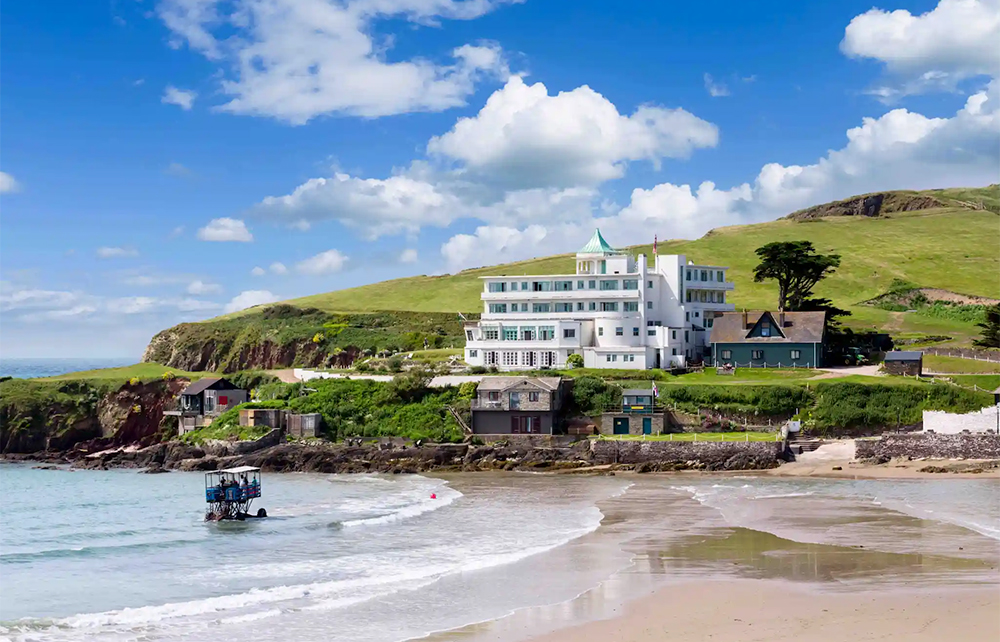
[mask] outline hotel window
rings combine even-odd
[[[488,285],[488,292],[505,292],[507,283],[497,282],[490,282]]]
[[[529,392],[528,395],[528,401],[531,402],[538,402],[539,400],[539,393],[537,392]]]
[[[527,282],[521,282],[521,289],[522,291],[526,291],[529,290],[529,283]]]
[[[500,392],[498,391],[490,391],[488,394],[488,400],[492,402],[495,402],[500,400]]]
[[[684,333],[684,341],[687,342],[689,341],[689,331],[685,330]]]
[[[770,329],[770,325],[766,323],[765,323],[761,325],[761,336],[764,337],[769,337],[771,334]]]
[[[601,302],[601,311],[606,312],[618,312],[618,302]]]
[[[707,318],[705,324],[707,328],[712,328],[714,324],[714,318]]]
[[[720,270],[716,272],[717,280],[717,282],[724,282],[724,271]]]
[[[701,279],[699,280],[703,281],[707,281],[709,280],[708,275],[708,271],[706,270],[701,270],[700,273]]]
[[[517,352],[504,352],[502,357],[504,366],[517,366]]]
[[[671,354],[673,355],[671,356],[677,356],[677,350],[676,348],[672,348]]]
[[[507,312],[507,304],[489,304],[489,312],[494,314],[505,313]]]
[[[790,352],[790,356],[793,361],[796,361],[801,358],[801,351],[799,350],[791,350]]]
[[[588,283],[588,289],[596,289],[596,280],[589,280]]]
[[[700,297],[699,297],[701,302],[707,302],[707,292],[703,290],[703,291],[700,292]]]
[[[518,286],[517,282],[512,282],[511,281],[510,286],[511,291],[516,291],[518,290]]]
[[[577,281],[577,289],[580,290],[584,289],[585,285],[585,282],[581,280],[579,281]]]
[[[566,339],[575,338],[575,329],[564,329],[563,334],[564,338]]]
[[[690,270],[686,270],[686,279],[687,281],[691,281],[692,279],[692,271]]]
[[[623,290],[638,290],[638,280],[632,279],[626,279],[622,281],[623,285]]]
[[[692,291],[690,290],[689,289],[686,293],[686,300],[687,302],[691,302],[692,300]]]
[[[678,339],[677,338],[677,332],[676,330],[672,330],[671,333],[672,337],[670,337],[674,340]]]
[[[469,357],[471,358],[475,358],[479,355],[478,354],[477,350],[470,350],[469,353]]]
[[[497,340],[499,337],[499,330],[494,327],[488,327],[483,329],[484,337],[485,340]]]
[[[685,319],[686,321],[690,321],[690,312],[685,312]]]
[[[647,281],[647,288],[653,288],[653,282],[654,281],[651,280]]]
[[[653,337],[656,336],[656,330],[654,329],[648,329],[647,332],[647,336]]]
[[[651,301],[647,301],[647,306],[646,306],[648,310],[652,310],[653,308],[653,302]]]
[[[597,307],[597,306],[596,302],[591,301],[593,302],[589,302],[589,311],[596,311]]]
[[[551,305],[548,303],[533,303],[532,306],[532,312],[537,313],[547,313],[551,311]]]
[[[616,327],[615,330],[615,336],[623,336],[623,327]]]
[[[619,282],[616,280],[602,280],[600,283],[600,288],[602,291],[617,290],[619,289]]]
[[[534,367],[536,364],[536,353],[532,351],[522,353],[522,365]]]
[[[640,335],[639,331],[639,327],[633,327],[633,331],[632,334],[634,337],[638,337]]]
[[[555,281],[553,290],[558,291],[572,291],[572,281]]]
[[[555,326],[540,326],[539,329],[539,338],[542,340],[553,340],[555,336]]]
[[[552,283],[548,281],[537,282],[532,282],[532,290],[537,292],[538,291],[550,291],[552,288]]]
[[[522,303],[520,307],[521,312],[527,312],[528,310],[528,304],[526,303]]]
[[[615,362],[619,359],[617,354],[608,354],[610,355],[606,355],[606,361],[611,362]]]
[[[603,336],[604,332],[604,328],[602,327],[598,327],[598,336]]]
[[[518,336],[518,331],[516,327],[514,328],[504,328],[503,335],[503,339],[506,341],[516,341]]]
[[[544,367],[552,367],[555,363],[555,353],[550,351],[546,351],[541,353],[541,365]]]
[[[623,302],[623,312],[638,312],[638,302]]]
[[[762,350],[752,350],[751,357],[754,360],[763,360],[764,358],[764,351]]]
[[[485,361],[487,366],[493,366],[497,365],[498,361],[498,353],[495,351],[489,351],[485,353]]]
[[[635,356],[633,355],[627,355],[627,360],[630,362],[634,362],[635,360]]]
[[[566,302],[562,303],[555,303],[555,312],[572,312],[573,306],[572,302]]]
[[[474,335],[472,330],[466,330],[466,336],[468,341],[470,341],[474,340]]]
[[[578,311],[582,311],[586,308],[584,302],[577,302],[576,306],[576,310]]]
[[[527,341],[531,341],[535,339],[535,327],[521,327],[520,330],[521,335],[521,339]]]
[[[732,354],[731,350],[723,350],[721,353],[722,359],[727,359],[727,360],[732,358]]]

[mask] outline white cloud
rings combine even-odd
[[[146,296],[124,297],[107,297],[79,291],[64,291],[22,288],[17,288],[6,284],[0,294],[0,310],[15,321],[25,322],[55,321],[72,319],[77,320],[102,320],[125,315],[161,314],[165,311],[184,312],[218,310],[221,306],[217,303],[195,299],[158,298]]]
[[[417,249],[409,248],[402,251],[399,256],[399,262],[405,264],[412,263],[416,263],[418,260],[418,254]]]
[[[163,172],[169,175],[176,177],[188,177],[192,173],[190,169],[180,163],[171,162]]]
[[[242,220],[225,217],[211,220],[207,225],[198,231],[197,236],[201,241],[224,242],[249,242],[253,241],[253,237]]]
[[[885,64],[893,82],[870,92],[885,100],[891,100],[901,96],[936,89],[954,89],[957,82],[967,78],[984,75],[996,78],[1000,73],[1000,57],[997,53],[1000,41],[1000,0],[941,0],[933,10],[916,16],[905,10],[887,11],[875,8],[853,18],[847,27],[840,48],[846,55],[877,60]]]
[[[179,89],[173,86],[167,86],[161,99],[161,103],[176,105],[186,111],[191,109],[197,96],[197,91]]]
[[[275,302],[279,300],[278,296],[266,290],[251,290],[242,292],[233,298],[224,308],[224,313],[230,313],[256,306]]]
[[[705,73],[703,77],[705,89],[711,97],[725,97],[730,95],[730,92],[727,86],[723,83],[715,81],[709,73]],[[753,78],[749,80],[743,79],[748,82],[752,82]]]
[[[275,274],[280,275],[284,275],[288,273],[288,269],[283,263],[279,262],[275,262],[270,265],[270,271]]]
[[[185,230],[185,226],[178,226],[173,229],[169,235],[169,238],[175,238],[181,236]]]
[[[0,193],[11,193],[19,191],[20,187],[19,183],[10,174],[0,171]]]
[[[115,314],[136,314],[148,312],[158,305],[158,299],[151,297],[138,296],[134,297],[124,297],[111,299],[106,302],[106,306],[109,311]]]
[[[223,289],[221,285],[200,280],[195,280],[190,283],[186,289],[188,294],[197,295],[216,294],[221,293]]]
[[[105,246],[97,249],[96,253],[98,257],[103,259],[116,258],[125,258],[138,256],[138,251],[132,248],[116,247],[109,247]]]
[[[512,76],[502,89],[496,91],[476,116],[459,120],[449,133],[430,139],[427,147],[430,154],[461,161],[467,169],[510,186],[521,188],[594,185],[623,176],[629,161],[648,160],[656,166],[663,157],[684,158],[697,148],[712,147],[718,143],[718,128],[684,110],[649,105],[641,106],[630,116],[622,115],[611,101],[585,85],[551,97],[542,82],[527,86],[520,77]]]
[[[251,270],[251,274],[254,276],[262,276],[266,274],[266,271],[262,268],[258,266],[256,266]]]
[[[222,81],[221,89],[231,100],[219,108],[235,113],[268,116],[299,125],[323,114],[344,114],[373,117],[418,111],[437,111],[465,104],[477,81],[486,76],[505,76],[507,72],[499,47],[491,44],[465,45],[451,50],[449,63],[439,64],[420,58],[389,62],[392,37],[376,41],[374,25],[381,21],[402,19],[417,24],[435,24],[440,19],[473,19],[504,3],[499,0],[357,0],[342,3],[323,0],[273,0],[266,2],[246,0],[224,3],[213,0],[166,0],[159,5],[158,14],[173,35],[172,47],[185,45],[220,63],[220,72],[235,71]]]
[[[714,227],[770,220],[801,208],[866,192],[989,184],[995,181],[1000,158],[1000,88],[995,80],[986,90],[969,97],[965,105],[952,118],[930,118],[900,108],[876,118],[864,118],[861,125],[846,131],[847,145],[829,152],[814,164],[801,166],[770,163],[762,167],[755,180],[723,191],[707,180],[696,188],[668,183],[633,191],[628,206],[603,216],[571,218],[552,213],[553,224],[532,225],[522,229],[503,225],[481,226],[472,234],[457,234],[443,244],[441,252],[451,271],[573,250],[587,239],[595,227],[601,227],[611,243],[624,245],[651,241],[654,232],[662,238],[694,238]]]
[[[301,273],[315,276],[331,274],[340,271],[349,258],[336,249],[331,249],[304,260],[296,264],[296,269]]]

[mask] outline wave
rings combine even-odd
[[[460,492],[450,489],[445,489],[438,493],[436,499],[428,499],[402,507],[397,510],[373,516],[342,521],[340,526],[345,527],[370,526],[385,524],[414,517],[443,508],[453,503],[458,498],[463,496]]]
[[[49,549],[40,551],[16,553],[0,553],[0,562],[7,564],[20,564],[49,559],[61,559],[77,557],[86,557],[119,553],[131,550],[167,549],[181,547],[198,540],[184,539],[176,539],[147,542],[139,542],[123,544],[81,546],[65,548]]]

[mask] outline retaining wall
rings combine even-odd
[[[997,406],[990,406],[974,412],[963,414],[950,413],[943,411],[923,411],[923,431],[944,434],[956,434],[966,431],[977,433],[996,431],[998,424],[997,418],[1000,411]]]
[[[916,433],[918,434],[884,435],[879,439],[856,440],[856,458],[860,460],[871,460],[883,462],[896,458],[986,459],[1000,459],[1000,435],[988,433],[971,434],[967,433],[957,434]]]
[[[711,470],[744,470],[774,468],[780,464],[784,450],[784,442],[687,442],[612,440],[596,440],[591,443],[591,453],[594,464],[650,464],[656,467],[670,466]]]

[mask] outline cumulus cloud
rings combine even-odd
[[[960,80],[977,76],[989,76],[995,78],[1000,74],[1000,56],[997,51],[1000,40],[1000,0],[941,0],[934,9],[916,16],[905,10],[887,11],[875,8],[855,17],[846,28],[841,50],[848,56],[878,60],[886,66],[890,83],[872,90],[874,94],[887,101],[906,95],[937,89],[953,89]]]
[[[138,256],[138,251],[132,248],[118,247],[111,247],[105,246],[97,249],[96,253],[98,257],[103,259],[118,258],[128,258]]]
[[[197,236],[201,241],[224,242],[249,242],[253,241],[253,237],[242,220],[225,217],[211,220],[207,225],[198,231]]]
[[[197,96],[197,91],[179,89],[173,86],[167,86],[161,99],[161,103],[176,105],[187,111],[191,109]]]
[[[18,182],[10,174],[0,171],[0,193],[10,193],[18,191],[20,187]]]
[[[272,273],[280,275],[284,275],[288,273],[288,269],[283,263],[279,262],[275,262],[270,265],[270,269]]]
[[[417,249],[409,248],[402,251],[399,256],[399,262],[404,264],[411,263],[416,263],[418,260],[418,254]]]
[[[931,118],[903,109],[893,110],[878,118],[867,118],[846,133],[847,143],[809,165],[782,165],[774,162],[763,166],[753,181],[720,191],[711,181],[695,187],[667,183],[633,191],[628,206],[609,214],[572,219],[555,216],[556,225],[533,225],[521,229],[503,225],[481,226],[472,234],[457,234],[444,243],[440,251],[451,271],[572,250],[587,239],[595,227],[601,227],[611,242],[623,245],[650,241],[655,232],[662,238],[694,238],[714,227],[770,220],[803,207],[873,191],[988,184],[996,181],[996,168],[1000,166],[1000,94],[996,80],[988,88],[969,97],[963,107],[951,118]]]
[[[193,280],[188,286],[186,290],[188,294],[197,295],[216,294],[221,293],[223,289],[221,285],[200,280]]]
[[[605,97],[586,86],[552,96],[541,82],[529,86],[519,77],[513,75],[502,89],[495,92],[476,116],[461,119],[444,135],[432,138],[428,144],[428,153],[459,161],[469,170],[518,188],[559,187],[594,185],[623,176],[628,162],[645,160],[657,165],[662,158],[686,158],[695,149],[715,146],[719,140],[717,127],[680,108],[671,109],[650,105],[639,107],[631,116],[625,116]]]
[[[299,262],[295,266],[297,271],[304,274],[316,276],[325,275],[335,273],[340,271],[349,259],[339,251],[335,249],[331,249]]]
[[[259,266],[255,266],[251,271],[252,276],[262,276],[266,274],[266,272],[263,268]]]
[[[730,92],[727,86],[723,83],[715,81],[709,73],[705,73],[703,77],[705,88],[711,97],[725,97],[730,95]],[[748,82],[752,82],[752,80],[743,79]]]
[[[278,296],[266,290],[250,290],[242,292],[233,298],[224,308],[225,313],[230,313],[256,306],[275,302],[279,300]]]
[[[0,309],[6,318],[22,322],[36,322],[70,320],[99,320],[113,317],[160,314],[164,312],[201,312],[218,310],[221,306],[213,302],[190,298],[162,298],[145,296],[123,297],[109,297],[78,291],[64,291],[14,287],[8,285],[0,291]]]
[[[374,40],[374,25],[384,20],[405,20],[415,24],[434,25],[441,19],[466,20],[476,18],[505,3],[501,0],[356,0],[344,3],[325,0],[273,0],[267,3],[247,0],[224,3],[217,0],[163,0],[157,12],[172,34],[171,46],[186,46],[219,63],[222,76],[221,91],[231,99],[219,108],[235,113],[274,117],[295,124],[302,124],[319,115],[344,114],[371,117],[420,111],[437,111],[462,105],[482,77],[504,77],[508,70],[499,47],[490,43],[468,44],[450,50],[447,62],[437,63],[422,58],[394,61],[387,60],[393,39]]]

